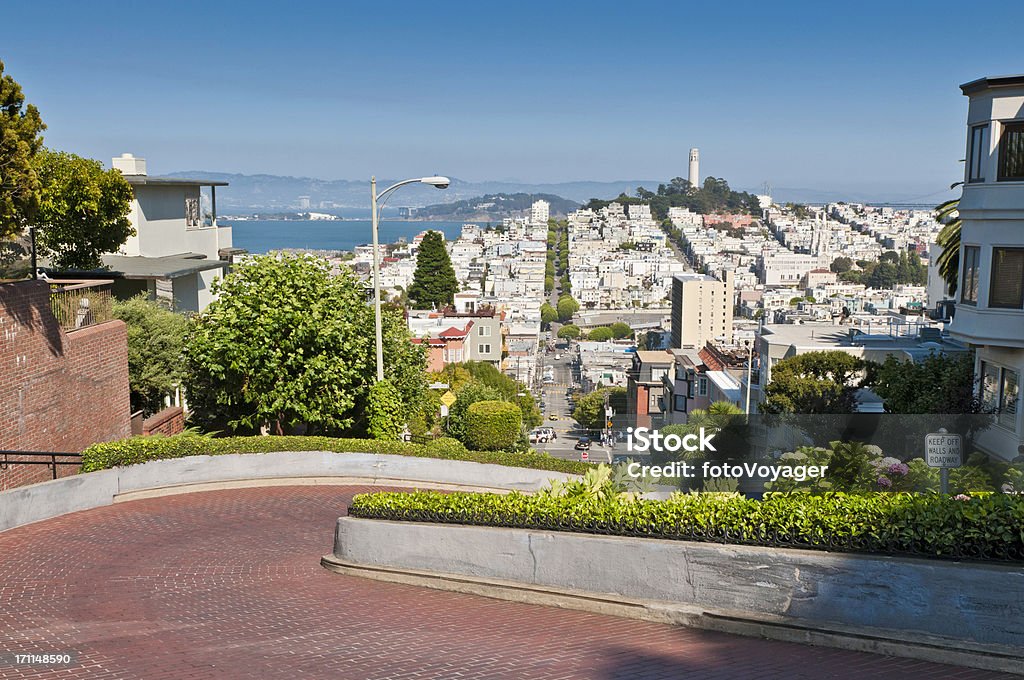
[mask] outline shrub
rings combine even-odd
[[[119,441],[95,444],[86,449],[82,455],[82,471],[87,472],[160,460],[202,455],[213,455],[302,451],[324,451],[340,453],[369,453],[450,459],[580,474],[592,468],[590,464],[577,461],[568,461],[535,453],[518,454],[501,451],[470,451],[445,443],[428,450],[429,445],[422,445],[396,441],[295,436],[266,436],[211,438],[186,433],[169,437],[156,436],[131,438]]]
[[[389,380],[385,379],[374,383],[370,390],[367,409],[369,424],[368,431],[371,437],[375,439],[395,441],[399,439],[404,424],[402,415],[404,411],[400,393]]]
[[[480,401],[470,405],[466,415],[465,441],[470,446],[477,449],[488,451],[512,449],[519,440],[522,428],[522,413],[518,406],[507,402],[493,400],[491,401]]]
[[[729,493],[675,494],[666,501],[638,500],[631,494],[586,492],[584,480],[577,494],[560,489],[534,495],[419,492],[362,494],[356,497],[348,513],[354,517],[554,530],[684,540],[793,547],[839,551],[913,555],[949,559],[969,558],[1024,561],[1024,497],[989,493],[975,498],[899,493],[842,494],[768,494],[762,502]]]
[[[423,452],[429,457],[440,458],[444,459],[449,458],[461,458],[468,455],[468,450],[463,443],[456,439],[449,437],[440,437],[424,445]]]

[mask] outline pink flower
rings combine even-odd
[[[904,476],[909,473],[909,467],[904,463],[897,463],[890,465],[887,469],[887,473],[891,475],[895,475]]]
[[[877,481],[878,485],[883,488],[889,488],[893,485],[890,479],[884,476],[880,476]]]
[[[970,500],[970,496],[963,494],[959,494],[953,497],[954,500],[963,501],[968,501]]]

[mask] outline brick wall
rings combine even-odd
[[[112,321],[69,332],[62,331],[50,310],[48,284],[42,280],[0,284],[0,449],[79,452],[93,443],[130,436],[130,416],[126,328],[122,321]],[[50,479],[51,473],[47,466],[8,465],[0,471],[0,490]],[[58,475],[63,476],[77,472],[76,466],[58,466]]]
[[[181,407],[176,406],[166,408],[144,420],[142,426],[142,435],[149,435],[158,434],[169,436],[181,433],[184,429],[184,413]]]

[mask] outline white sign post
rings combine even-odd
[[[927,434],[925,438],[926,461],[929,466],[940,468],[941,493],[948,494],[948,472],[950,468],[960,467],[962,463],[962,437],[958,434],[949,434],[944,428],[940,428],[938,432]]]

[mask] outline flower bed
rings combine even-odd
[[[423,445],[394,441],[293,436],[266,436],[211,438],[187,433],[170,437],[135,437],[119,441],[96,444],[83,451],[82,471],[87,472],[160,460],[202,455],[212,455],[301,451],[325,451],[341,453],[373,453],[468,461],[578,474],[582,474],[592,467],[587,463],[563,460],[540,454],[497,451],[469,451],[455,440],[441,439]]]
[[[355,498],[348,514],[359,518],[569,531],[573,532],[868,553],[898,554],[948,559],[974,559],[1024,561],[1024,497],[993,494],[963,500],[946,496],[897,493],[847,494],[769,494],[762,502],[731,494],[677,494],[665,501],[636,500],[627,495],[602,498],[542,493],[535,495],[416,492],[363,494]]]

